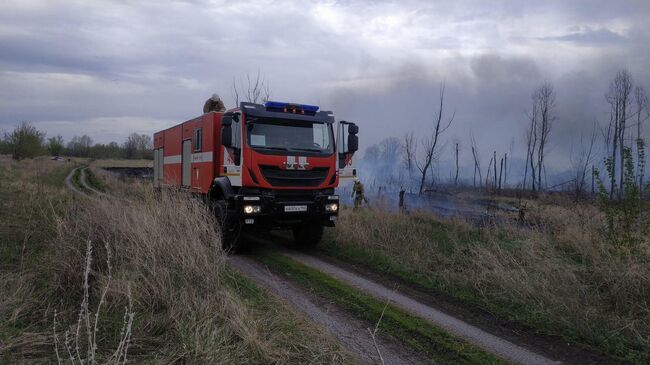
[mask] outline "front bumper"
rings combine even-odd
[[[284,192],[265,191],[258,194],[243,194],[235,195],[229,203],[229,213],[241,221],[243,227],[260,228],[291,228],[307,222],[319,222],[326,226],[334,227],[335,225],[340,207],[338,197],[329,190],[320,192],[292,192],[288,194]],[[333,205],[337,206],[335,210],[331,209]]]

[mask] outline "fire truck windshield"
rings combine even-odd
[[[246,119],[246,137],[248,145],[252,148],[257,150],[282,151],[294,152],[298,151],[309,154],[328,155],[332,154],[334,150],[333,134],[331,125],[326,123],[270,118]]]

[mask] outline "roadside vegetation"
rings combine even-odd
[[[129,191],[128,202],[118,199],[85,199],[63,190],[62,179],[73,168],[73,164],[45,159],[15,161],[7,156],[0,156],[0,197],[3,201],[0,254],[0,361],[87,362],[116,363],[124,361],[143,363],[349,363],[353,361],[335,341],[315,328],[300,315],[244,278],[228,269],[212,216],[201,203],[173,191],[160,200],[146,184],[120,182],[116,179],[107,182],[125,186],[105,189],[111,193]],[[95,179],[105,181],[102,173],[97,173]]]
[[[628,203],[612,203],[603,199],[601,209],[593,203],[574,204],[563,199],[543,199],[527,202],[526,222],[522,224],[509,220],[498,220],[490,225],[478,227],[461,218],[443,219],[429,213],[416,212],[409,214],[390,213],[380,209],[343,210],[336,229],[327,234],[322,248],[327,254],[398,279],[422,290],[452,298],[466,305],[495,315],[505,321],[514,321],[541,333],[559,335],[570,341],[599,350],[615,358],[641,364],[650,362],[650,248],[647,210],[634,216],[629,214]],[[634,237],[620,241],[614,237]],[[628,224],[621,224],[627,219],[634,219]]]

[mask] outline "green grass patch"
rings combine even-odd
[[[106,184],[93,173],[91,169],[87,169],[85,170],[86,176],[86,180],[89,185],[96,190],[103,192],[105,192],[106,188]]]
[[[43,182],[48,185],[54,187],[61,188],[65,188],[65,179],[68,175],[76,166],[69,164],[64,164],[60,169],[56,169],[43,176]]]
[[[389,335],[411,349],[425,355],[434,362],[442,362],[448,364],[503,364],[507,362],[463,340],[456,337],[420,318],[391,305],[386,304],[374,298],[335,279],[283,255],[263,250],[258,256],[259,260],[268,265],[271,269],[284,275],[293,281],[311,290],[318,295],[332,301],[342,308],[368,323],[370,327],[374,326],[381,316],[382,312],[386,308],[379,326],[381,332]]]

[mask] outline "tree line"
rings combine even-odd
[[[77,136],[66,142],[61,135],[46,138],[46,134],[35,127],[29,122],[22,122],[11,132],[5,132],[0,138],[0,154],[11,154],[14,159],[32,158],[40,155],[61,156],[80,157],[100,159],[153,159],[151,135],[131,133],[121,145],[116,142],[102,143],[94,143],[93,139],[87,135]]]

